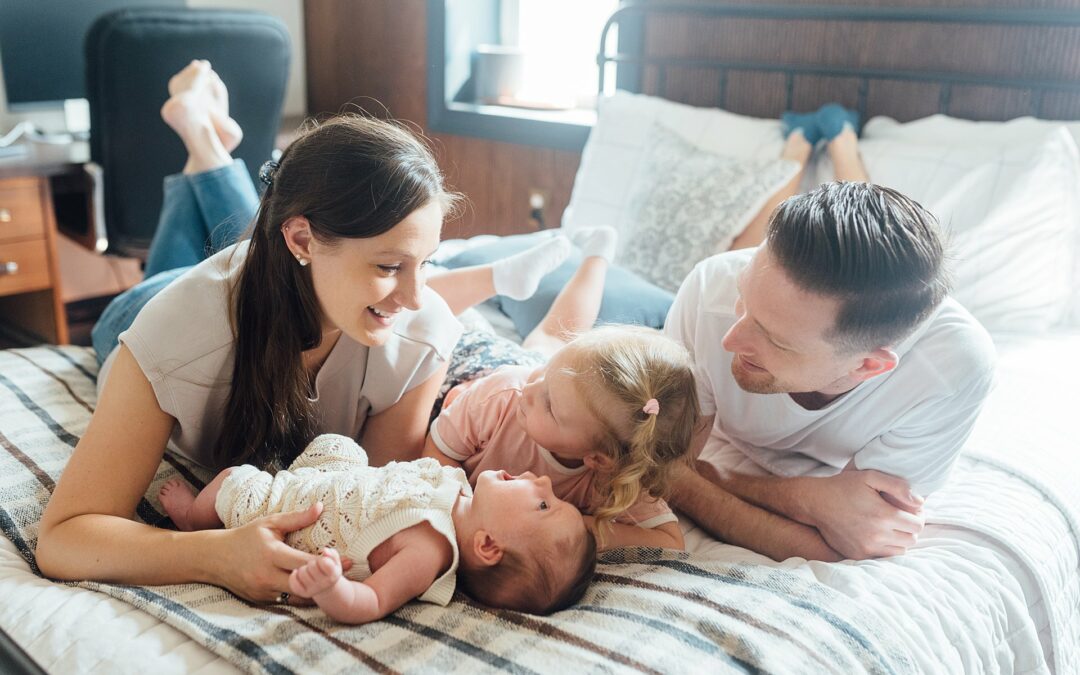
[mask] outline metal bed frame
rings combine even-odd
[[[657,68],[657,95],[663,96],[669,68],[696,68],[716,71],[720,94],[716,106],[724,107],[729,72],[779,73],[785,75],[787,110],[792,108],[796,76],[805,75],[856,79],[858,83],[858,100],[856,107],[862,118],[866,118],[870,80],[887,80],[939,84],[938,112],[948,114],[954,85],[978,85],[1031,91],[1031,115],[1042,117],[1045,95],[1053,90],[1080,94],[1080,82],[1072,80],[1033,79],[976,74],[798,64],[789,64],[704,58],[648,56],[639,45],[636,53],[608,53],[609,34],[614,26],[627,27],[636,34],[641,34],[647,18],[664,15],[697,16],[713,19],[732,18],[789,21],[838,21],[880,23],[966,24],[983,25],[1080,27],[1080,10],[1036,9],[906,8],[804,5],[747,5],[646,1],[628,2],[612,14],[602,30],[597,58],[599,69],[598,93],[603,95],[607,81],[607,64],[624,65],[640,69],[650,65]],[[641,77],[633,77],[624,88],[641,93]]]

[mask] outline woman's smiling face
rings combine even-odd
[[[310,267],[314,289],[322,311],[324,330],[339,329],[355,341],[368,346],[383,345],[389,337],[398,314],[405,310],[418,310],[421,306],[421,295],[426,282],[426,268],[439,243],[444,209],[436,199],[412,213],[387,232],[370,238],[342,238],[330,244],[324,244],[315,239],[310,240]]]

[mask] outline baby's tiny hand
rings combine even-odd
[[[342,576],[342,568],[340,556],[334,548],[328,548],[323,551],[321,556],[294,570],[290,575],[289,581],[290,591],[294,594],[305,597],[312,598],[332,588]]]

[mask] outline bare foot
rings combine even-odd
[[[191,510],[195,500],[195,495],[185,483],[177,478],[164,483],[159,493],[160,500],[167,514],[180,531],[192,531]]]
[[[170,78],[168,85],[168,91],[170,96],[174,96],[184,91],[202,86],[212,71],[209,61],[203,60],[193,60],[180,71]]]
[[[239,125],[228,116],[228,92],[219,76],[213,71],[209,62],[204,60],[195,60],[170,79],[168,85],[170,97],[161,110],[162,118],[181,138],[189,152],[189,161],[184,170],[186,174],[210,170],[232,162],[231,152],[239,145],[243,135]]]
[[[162,118],[179,136],[187,149],[189,157],[183,172],[189,174],[207,171],[225,166],[232,162],[232,157],[222,142],[210,117],[204,92],[197,90],[187,90],[169,98],[161,109]]]
[[[210,112],[212,121],[224,147],[231,153],[240,143],[243,137],[243,133],[239,124],[229,116],[229,105],[228,90],[216,71],[210,70],[210,91],[215,105]]]

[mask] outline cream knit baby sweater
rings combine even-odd
[[[238,527],[265,515],[306,509],[319,500],[325,507],[318,521],[311,526],[286,535],[286,544],[313,554],[331,546],[354,562],[346,577],[359,582],[371,575],[367,557],[375,547],[397,532],[426,521],[449,541],[454,554],[450,568],[431,585],[418,599],[446,606],[455,590],[459,553],[451,512],[460,493],[470,497],[472,492],[462,469],[442,466],[434,459],[425,458],[409,462],[393,462],[383,467],[370,467],[364,450],[348,437],[328,434],[315,438],[288,468],[273,475],[249,465],[237,466],[224,482],[216,500],[217,513],[227,528]]]

